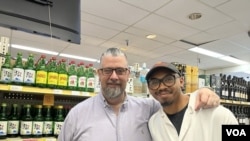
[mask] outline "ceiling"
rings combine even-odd
[[[0,27],[0,36],[5,36],[10,37],[12,44],[16,44],[34,47],[58,52],[98,59],[103,51],[110,47],[126,48],[126,52],[129,59],[129,64],[140,63],[146,62],[148,68],[158,61],[176,62],[193,66],[197,66],[203,70],[217,69],[236,66],[236,64],[217,59],[207,56],[188,51],[188,49],[196,46],[227,55],[230,55],[242,60],[250,62],[250,38],[248,34],[250,30],[250,0],[157,0],[157,2],[154,0],[81,0],[81,44],[75,44],[56,39],[53,39],[20,31],[14,31],[6,28]],[[202,13],[202,18],[195,20],[189,20],[188,15],[192,13]],[[148,34],[155,34],[158,36],[154,39],[145,39]],[[16,54],[19,50],[11,48],[9,50],[12,54]],[[25,58],[31,52],[27,51],[22,51]],[[38,59],[40,53],[34,53]],[[94,67],[98,67],[98,63],[94,63]],[[183,40],[189,42],[191,43],[182,42]],[[51,58],[48,54],[46,58]],[[84,61],[86,64],[91,62]]]

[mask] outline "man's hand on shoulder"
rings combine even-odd
[[[196,111],[200,109],[201,108],[205,108],[203,109],[209,108],[216,107],[220,105],[220,99],[219,95],[217,95],[211,88],[205,87],[203,87],[198,89],[198,94],[196,98],[196,102],[195,109]]]

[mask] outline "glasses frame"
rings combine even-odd
[[[180,76],[172,75],[165,75],[164,77],[160,79],[154,78],[150,79],[147,81],[149,89],[153,90],[157,90],[160,86],[162,84],[164,84],[164,86],[170,87],[174,85],[176,83],[176,79],[179,78],[180,78]],[[155,88],[150,87],[153,85],[150,85],[150,81],[152,81],[153,80],[158,80],[159,83],[157,87]],[[171,77],[172,76],[174,78],[172,83],[170,84],[168,84],[164,83],[164,80],[169,77]]]
[[[121,76],[122,75],[126,75],[128,70],[130,69],[126,68],[118,67],[120,68],[100,68],[99,70],[101,71],[104,76],[108,76],[112,75],[115,70],[116,75]],[[105,70],[110,71],[109,73],[104,73]],[[123,70],[119,72],[118,70],[120,70],[118,69]]]

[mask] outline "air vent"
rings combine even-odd
[[[26,0],[28,1],[42,5],[47,6],[48,6],[48,5],[52,7],[53,6],[53,2],[49,0]]]

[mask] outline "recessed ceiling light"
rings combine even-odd
[[[203,16],[202,15],[201,13],[191,13],[188,17],[190,20],[194,20],[199,19]]]
[[[129,49],[126,47],[121,47],[120,50],[125,51]]]
[[[145,37],[148,39],[152,39],[156,38],[157,35],[153,34],[150,34]]]

